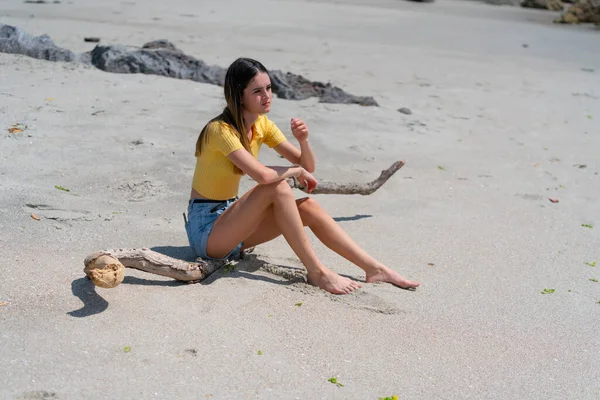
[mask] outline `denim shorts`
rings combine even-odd
[[[194,249],[197,257],[209,260],[215,260],[215,258],[209,257],[206,252],[207,242],[213,226],[217,218],[239,198],[235,198],[221,201],[217,200],[208,202],[195,202],[191,199],[188,206],[188,215],[185,227],[190,246]],[[229,252],[226,256],[219,260],[224,260],[238,258],[244,242],[242,242]]]

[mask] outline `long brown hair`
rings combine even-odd
[[[203,146],[208,142],[208,136],[207,134],[209,125],[213,123],[223,122],[229,125],[239,137],[241,143],[246,150],[250,152],[250,142],[247,137],[246,132],[246,125],[243,116],[243,107],[242,103],[243,93],[247,86],[258,73],[268,73],[267,69],[258,61],[248,58],[238,58],[229,67],[225,76],[224,89],[224,93],[227,105],[221,114],[209,121],[202,130],[198,138],[196,145],[196,156],[200,156]],[[235,167],[235,173],[243,174],[239,168]]]

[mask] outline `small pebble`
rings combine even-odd
[[[397,111],[404,114],[409,115],[413,114],[412,113],[412,112],[409,108],[403,107],[404,108],[399,108]]]

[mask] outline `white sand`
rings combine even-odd
[[[553,26],[554,13],[447,0],[426,4],[397,1],[289,1],[161,2],[78,1],[39,5],[0,0],[0,22],[18,26],[35,35],[48,33],[59,46],[82,52],[94,47],[82,38],[97,35],[107,42],[136,45],[164,37],[203,61],[226,66],[239,55],[257,58],[267,66],[334,83],[356,95],[373,95],[382,106],[374,108],[276,100],[270,117],[291,137],[286,121],[295,116],[306,120],[318,159],[317,178],[368,181],[398,158],[408,164],[373,196],[315,196],[345,228],[367,251],[422,285],[415,293],[384,284],[368,285],[353,295],[337,297],[256,268],[256,261],[229,275],[216,274],[203,284],[185,285],[129,269],[124,283],[112,290],[94,289],[82,274],[84,256],[93,251],[113,247],[152,247],[185,257],[189,255],[182,219],[194,166],[193,148],[201,125],[224,105],[219,87],[152,76],[110,74],[79,65],[46,62],[0,53],[0,305],[0,344],[0,398],[89,398],[374,399],[399,393],[400,398],[596,399],[600,397],[600,284],[588,279],[600,279],[600,59],[598,32],[589,26]],[[259,247],[258,258],[289,268],[302,267],[282,239]],[[362,280],[363,272],[318,244],[317,253],[333,270]],[[282,162],[265,147],[260,157],[267,165]],[[17,136],[6,129],[19,121],[29,128]],[[398,114],[398,107],[410,107],[414,115]],[[557,290],[552,294],[540,294],[545,287]],[[327,382],[335,376],[343,387]]]

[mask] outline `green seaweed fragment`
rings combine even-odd
[[[338,386],[339,387],[343,387],[344,385],[338,382],[336,377],[333,377],[328,379],[329,382],[334,384]]]
[[[222,275],[230,273],[234,271],[235,271],[236,265],[235,263],[229,262],[223,268],[221,272]]]
[[[60,190],[68,192],[70,192],[70,189],[68,189],[58,185],[55,185],[54,188]]]

